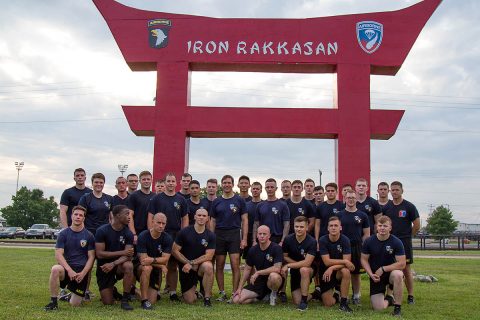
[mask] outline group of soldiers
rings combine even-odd
[[[57,310],[60,287],[71,292],[59,296],[75,307],[90,298],[91,271],[97,258],[96,279],[103,304],[112,304],[118,299],[123,310],[132,310],[131,297],[139,294],[143,310],[151,310],[160,296],[162,274],[166,279],[165,289],[171,301],[179,301],[176,282],[180,282],[182,300],[191,305],[201,298],[206,307],[211,307],[214,278],[219,290],[217,301],[245,304],[263,300],[275,305],[278,301],[287,302],[286,285],[289,273],[291,297],[298,310],[306,311],[310,299],[321,300],[326,307],[338,304],[342,312],[353,312],[348,303],[360,304],[360,274],[367,272],[370,279],[370,300],[374,311],[394,306],[392,315],[401,315],[404,280],[408,293],[407,302],[413,305],[413,278],[410,266],[413,262],[412,237],[419,229],[419,215],[414,205],[403,198],[403,186],[399,181],[378,183],[378,201],[369,196],[367,179],[359,178],[354,185],[345,184],[340,189],[335,182],[317,187],[312,179],[280,182],[282,197],[277,199],[277,180],[268,178],[263,185],[242,175],[237,181],[238,193],[234,193],[235,180],[230,174],[221,178],[222,194],[217,197],[218,181],[210,178],[205,187],[206,195],[201,197],[201,184],[188,173],[182,175],[178,193],[175,173],[167,173],[164,179],[156,181],[152,192],[152,174],[148,171],[117,178],[115,184],[118,193],[114,196],[104,194],[105,176],[99,172],[91,176],[92,190],[85,186],[86,171],[79,167],[74,172],[75,186],[64,191],[60,203],[60,220],[63,228],[58,237],[55,256],[58,263],[52,267],[50,279],[51,300],[45,310]],[[227,253],[232,273],[232,296],[226,294],[224,275]],[[118,292],[114,284],[120,279],[123,283],[123,293]],[[246,261],[242,275],[240,265],[242,258]],[[315,286],[314,292],[308,293],[313,279]],[[260,199],[263,187],[267,196],[265,200]],[[349,301],[348,295],[351,285],[353,293]],[[337,200],[341,191],[343,201]]]

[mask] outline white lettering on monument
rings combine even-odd
[[[304,55],[308,56],[313,55],[336,55],[338,52],[338,46],[337,42],[315,42],[311,41],[290,43],[285,41],[281,42],[263,41],[265,42],[254,42],[238,41],[235,45],[236,51],[234,52],[238,55],[276,55]],[[197,40],[195,41],[187,41],[187,53],[199,55],[204,54],[210,55],[217,54],[229,53],[230,45],[230,41],[205,41]]]

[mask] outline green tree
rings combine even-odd
[[[455,230],[459,222],[453,219],[453,214],[449,208],[443,206],[439,206],[430,214],[427,220],[427,225],[426,229],[430,234],[435,235],[451,235]]]
[[[14,226],[18,226],[26,229],[35,223],[45,223],[55,227],[58,224],[59,208],[52,195],[49,199],[45,198],[42,190],[38,189],[29,190],[27,187],[22,187],[15,196],[12,196],[12,204],[0,209],[2,215],[7,221],[7,225]]]

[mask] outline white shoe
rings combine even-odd
[[[271,292],[270,295],[269,302],[271,306],[275,306],[276,304],[277,296],[276,292]]]

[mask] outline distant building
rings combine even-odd
[[[4,219],[1,215],[0,217],[0,228],[6,227],[6,219]]]
[[[480,234],[480,224],[474,224],[462,223],[458,223],[457,230],[454,232],[459,233]]]

